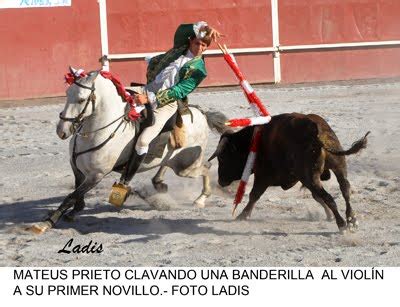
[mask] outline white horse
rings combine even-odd
[[[128,160],[133,147],[134,138],[138,131],[138,126],[126,119],[127,105],[118,94],[115,85],[108,79],[101,76],[98,70],[90,73],[85,77],[76,78],[66,92],[67,100],[64,109],[60,114],[60,120],[57,125],[57,135],[64,140],[73,135],[70,144],[70,158],[71,166],[75,176],[75,189],[47,219],[32,226],[31,230],[37,233],[42,233],[55,225],[58,221],[69,209],[73,207],[65,216],[71,218],[85,207],[84,195],[101,181],[108,174],[113,171],[121,171]],[[203,176],[203,188],[200,196],[193,202],[196,207],[204,207],[206,199],[211,195],[209,173],[210,163],[203,163],[203,157],[208,138],[209,128],[213,128],[222,133],[224,129],[225,116],[218,112],[202,112],[198,108],[190,107],[192,117],[190,114],[182,116],[186,131],[186,146],[178,149],[173,148],[169,145],[165,146],[163,153],[149,162],[145,160],[138,172],[142,172],[157,167],[161,167],[151,181],[158,192],[165,192],[168,186],[163,183],[164,174],[169,166],[178,176],[191,178]],[[149,155],[160,141],[160,136],[151,143]],[[71,72],[76,72],[70,68]]]

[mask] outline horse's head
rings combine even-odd
[[[73,80],[66,92],[67,100],[64,109],[59,115],[60,119],[57,125],[57,135],[62,139],[66,139],[71,136],[78,127],[82,124],[84,120],[94,112],[96,99],[95,92],[95,81],[100,71],[95,71],[90,73],[86,76],[79,76],[76,70],[70,67],[70,70]]]

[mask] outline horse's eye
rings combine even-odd
[[[78,103],[81,104],[86,101],[84,100],[86,99],[82,98],[78,100]]]

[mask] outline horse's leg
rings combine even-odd
[[[77,213],[84,209],[85,205],[84,197],[84,193],[83,195],[77,197],[73,209],[68,212],[64,215],[64,219],[68,221],[73,221]],[[75,189],[76,189],[84,182],[85,178],[84,174],[80,171],[71,163],[71,166],[74,173],[75,179]]]
[[[211,191],[209,175],[209,168],[211,167],[211,163],[202,164],[202,158],[203,160],[202,154],[203,148],[198,145],[197,146],[185,148],[181,151],[174,157],[168,161],[167,166],[171,168],[178,176],[184,177],[195,178],[201,176],[203,177],[203,187],[201,195],[194,201],[194,205],[199,208],[204,208],[206,199],[211,195]]]
[[[162,193],[166,193],[168,190],[168,185],[164,183],[163,184],[164,178],[164,176],[168,167],[164,165],[162,166],[161,166],[156,174],[152,179],[152,183],[157,192]]]
[[[195,200],[193,204],[197,207],[200,208],[204,208],[206,199],[211,195],[211,190],[209,173],[209,169],[211,165],[212,164],[202,165],[202,174],[201,174],[203,181],[203,188],[200,196]]]
[[[84,194],[85,194],[100,182],[104,175],[105,174],[97,173],[86,177],[80,186],[73,192],[66,197],[61,204],[48,218],[41,222],[34,224],[31,228],[32,231],[39,234],[43,233],[49,229],[55,226],[59,220],[66,212],[68,210],[75,205],[78,199],[82,198]]]

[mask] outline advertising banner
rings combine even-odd
[[[73,0],[1,0],[0,3],[0,9],[5,8],[22,8],[41,7],[50,7],[67,6],[71,6],[71,1]]]

